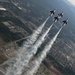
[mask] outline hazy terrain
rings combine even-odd
[[[39,26],[40,26],[43,21],[48,17],[49,11],[55,9],[57,10],[55,14],[55,16],[60,12],[64,11],[64,16],[60,21],[62,24],[62,20],[67,19],[65,18],[69,18],[69,20],[68,25],[64,27],[57,39],[50,52],[47,57],[47,59],[43,62],[46,67],[51,71],[53,72],[52,67],[51,69],[51,65],[55,67],[58,71],[60,75],[60,71],[63,75],[75,75],[75,64],[74,66],[75,62],[75,8],[69,5],[62,0],[10,0],[7,2],[0,2],[1,6],[2,6],[7,9],[8,12],[2,12],[1,10],[0,15],[0,35],[1,37],[0,38],[4,41],[2,41],[4,45],[4,42],[9,42],[18,40],[23,38],[31,34],[32,34],[33,30],[37,28]],[[36,54],[37,56],[39,52],[43,50],[43,46],[53,37],[61,26],[58,21],[58,23],[54,24],[57,25],[53,27],[48,36],[46,42],[45,41],[43,45],[42,43],[42,45],[39,49],[37,54]],[[14,32],[15,28],[14,29],[12,32],[9,26],[8,28],[3,22],[6,22],[11,23],[8,21],[12,21],[11,26],[17,26],[16,32]],[[43,29],[43,33],[51,24],[53,20],[52,18],[50,19],[49,20],[45,26],[44,31]],[[18,33],[18,27],[20,27],[19,30],[20,30]],[[6,16],[4,18],[2,15],[2,14]],[[68,61],[68,57],[70,58]],[[20,43],[19,41],[18,45]],[[1,1],[3,0],[0,0]]]

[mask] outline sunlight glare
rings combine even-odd
[[[67,0],[73,5],[75,5],[75,0]]]

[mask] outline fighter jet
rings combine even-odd
[[[67,19],[63,21],[63,24],[64,26],[67,25],[68,21],[68,19]]]
[[[62,18],[64,13],[59,13],[58,16],[54,17],[54,22],[56,22],[60,19]]]
[[[54,17],[54,22],[56,22],[60,19],[59,16],[55,16],[57,17]]]
[[[55,14],[56,10],[55,8],[54,10],[50,11],[49,16],[53,16]]]
[[[63,12],[58,14],[59,18],[63,17],[64,13]]]

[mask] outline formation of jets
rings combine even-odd
[[[54,18],[54,22],[57,22],[58,21],[63,17],[64,13],[62,12],[63,13],[59,13],[57,17],[56,15]],[[54,10],[50,11],[49,16],[53,16],[55,14],[56,10],[55,8]],[[61,22],[63,22],[63,26],[67,25],[68,21],[68,19],[65,20]]]

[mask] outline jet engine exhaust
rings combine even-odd
[[[20,75],[22,72],[22,67],[26,66],[25,65],[25,63],[29,62],[27,61],[22,60],[25,59],[24,57],[26,56],[24,55],[27,54],[27,50],[32,46],[37,39],[39,35],[40,33],[41,35],[42,30],[44,27],[46,23],[50,17],[50,15],[39,28],[33,32],[34,33],[30,36],[29,37],[27,40],[28,41],[25,41],[24,45],[15,53],[17,53],[16,58],[13,58],[17,61],[15,62],[14,63],[11,68],[10,66],[7,70],[7,71],[6,75]],[[30,52],[28,52],[29,56],[30,54]],[[27,57],[30,57],[28,56],[28,54]],[[29,58],[26,58],[26,60],[27,59]],[[25,53],[26,54],[24,54],[24,53]]]
[[[40,65],[45,58],[48,53],[52,47],[58,36],[63,27],[60,28],[60,29],[50,42],[46,45],[44,49],[39,56],[32,61],[32,66],[31,64],[30,68],[26,73],[26,75],[34,75],[34,73],[36,73]]]
[[[21,69],[22,71],[28,64],[30,60],[36,53],[38,49],[41,45],[45,39],[46,36],[54,24],[54,22],[43,35],[42,33],[42,35],[31,48],[26,51],[21,58],[23,61],[22,60],[22,65],[20,66],[19,73]],[[20,64],[21,60],[18,64],[20,65],[21,63]],[[23,64],[24,64],[24,65],[23,66]]]

